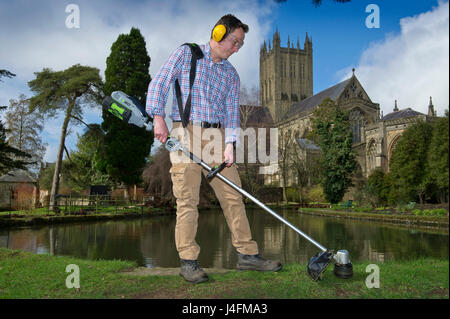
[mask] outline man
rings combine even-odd
[[[239,98],[240,81],[237,72],[227,59],[243,46],[248,26],[229,13],[222,17],[214,27],[209,43],[199,46],[203,54],[203,58],[197,60],[195,79],[192,88],[189,84],[192,53],[188,45],[180,46],[166,61],[149,85],[146,110],[153,119],[155,137],[164,144],[170,134],[164,119],[165,115],[164,110],[170,87],[174,86],[174,98],[171,116],[173,123],[171,136],[181,136],[181,140],[196,155],[211,166],[224,161],[228,163],[221,174],[241,187],[241,182],[234,161],[234,146],[238,139],[238,131],[240,123]],[[175,233],[175,240],[181,263],[180,275],[187,281],[195,283],[207,281],[208,277],[196,261],[201,249],[195,241],[197,227],[199,194],[202,168],[197,164],[191,161],[179,151],[170,153],[172,166],[170,170],[174,195],[177,200],[177,215]],[[237,268],[242,270],[279,271],[282,266],[280,262],[266,260],[259,255],[257,243],[253,240],[241,195],[219,179],[213,178],[210,183],[219,201],[232,234],[232,243],[238,253],[238,261]],[[218,133],[221,138],[214,141],[214,149],[221,148],[220,159],[210,157],[208,152],[204,152],[206,144],[204,136],[217,136]],[[183,127],[179,104],[185,106],[189,99],[191,103],[191,109],[186,127]],[[177,103],[176,92],[176,85],[179,85],[179,96],[182,100]]]

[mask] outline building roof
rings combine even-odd
[[[401,110],[392,112],[384,116],[383,117],[381,120],[384,121],[396,120],[397,119],[412,117],[421,116],[425,116],[425,114],[418,112],[410,108],[406,108]]]
[[[301,138],[295,140],[297,141],[297,142],[302,149],[313,150],[311,151],[320,150],[320,147],[316,145],[311,141],[307,139]]]
[[[13,171],[0,177],[0,182],[6,182],[25,183],[36,183],[36,180],[30,176],[27,172],[23,171]]]
[[[333,100],[337,100],[345,88],[349,83],[352,78],[343,81],[337,84],[314,95],[292,105],[287,113],[283,119],[286,119],[291,117],[298,113],[313,109],[317,105],[321,104],[324,99],[329,98]]]

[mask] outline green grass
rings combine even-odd
[[[51,211],[50,210],[49,212],[47,208],[36,208],[38,209],[24,210],[2,211],[0,211],[0,217],[3,216],[14,215],[27,216],[31,216],[35,217],[36,216],[51,215],[55,215],[55,213]]]
[[[232,271],[228,273],[210,275],[210,281],[197,285],[187,283],[177,275],[173,276],[142,276],[126,275],[122,271],[133,269],[134,263],[127,261],[91,261],[68,257],[60,257],[16,251],[0,248],[0,298],[180,298],[184,299],[193,298],[275,298],[279,299],[306,298],[342,298],[347,299],[358,298],[449,298],[449,261],[429,258],[416,260],[378,263],[380,270],[380,288],[367,289],[365,282],[368,275],[365,270],[370,262],[353,264],[354,276],[349,279],[339,279],[333,275],[333,265],[324,273],[322,281],[316,282],[311,281],[305,271],[306,265],[291,264],[285,265],[281,271],[276,273],[263,273],[248,271]],[[77,264],[80,270],[80,288],[66,288],[66,279],[70,274],[65,271],[68,264]]]
[[[94,207],[87,211],[87,206],[71,206],[66,209],[63,206],[60,213],[56,213],[47,209],[49,208],[41,208],[26,210],[0,211],[0,217],[5,216],[11,215],[16,217],[32,217],[53,216],[57,216],[66,215],[74,212],[78,213],[82,210],[86,211],[86,213],[90,215],[95,214],[95,210],[99,214],[111,213],[134,212],[141,212],[141,206],[131,205],[126,206],[98,206],[97,209]],[[153,212],[162,211],[162,208],[152,208],[144,207],[144,212]]]
[[[320,215],[327,216],[334,216],[351,218],[364,219],[379,221],[393,221],[401,223],[412,223],[420,225],[421,224],[429,226],[440,227],[448,227],[449,219],[449,215],[425,215],[403,214],[393,214],[389,212],[383,211],[360,212],[352,211],[341,211],[328,209],[314,208],[299,208],[298,211],[300,212]]]

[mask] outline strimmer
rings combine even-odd
[[[224,166],[223,164],[216,168],[212,168],[184,147],[179,140],[169,137],[165,144],[166,149],[171,152],[176,151],[181,151],[188,157],[208,171],[208,179],[215,176],[243,195],[251,200],[261,208],[282,222],[322,251],[311,258],[307,266],[307,274],[315,281],[319,280],[331,261],[335,260],[335,265],[334,274],[338,277],[343,278],[347,278],[351,277],[353,273],[348,251],[344,250],[339,250],[336,254],[331,250],[329,250],[300,230],[275,212],[263,203],[237,185],[219,173]],[[153,129],[153,125],[144,108],[138,101],[122,92],[116,91],[111,94],[111,97],[106,97],[103,101],[103,106],[106,111],[111,113],[126,123],[135,125],[150,131]]]

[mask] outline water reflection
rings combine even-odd
[[[7,247],[11,249],[20,249],[40,254],[67,255],[90,259],[119,259],[136,261],[138,265],[150,267],[179,267],[179,261],[174,241],[175,216],[163,216],[150,218],[90,223],[71,224],[9,230],[0,230],[0,247]],[[367,221],[359,221],[321,217],[299,214],[292,211],[280,211],[281,215],[324,246],[333,250],[348,249],[352,261],[368,261],[381,262],[391,260],[412,259],[429,256],[449,259],[448,234],[435,234],[416,229],[376,223]],[[278,259],[285,263],[306,263],[310,257],[318,253],[318,249],[289,228],[262,210],[256,209],[247,211],[254,238],[258,243],[261,252],[265,257]],[[231,243],[231,235],[222,213],[218,211],[200,211],[197,241],[201,247],[199,261],[203,267],[234,268],[237,261],[235,250]]]

